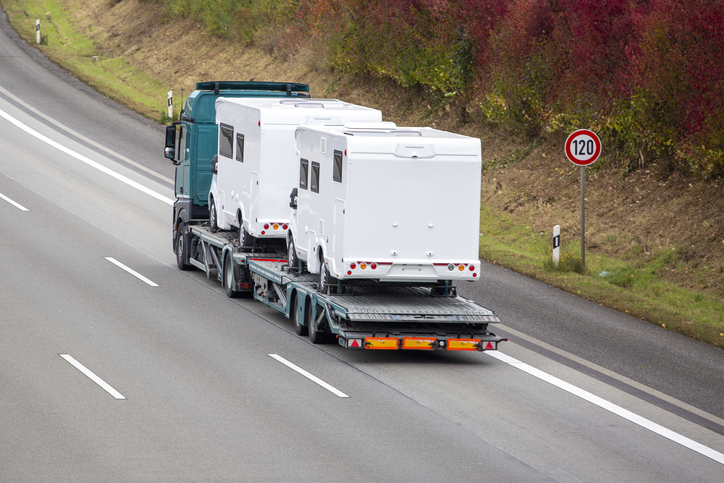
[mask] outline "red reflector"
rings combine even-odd
[[[475,268],[473,264],[472,263],[469,267],[470,272],[471,271],[474,271]]]
[[[357,347],[357,348],[361,347],[360,340],[358,339],[352,339],[349,343],[348,347],[353,348],[353,347]]]
[[[353,273],[350,271],[348,271],[347,274],[350,275]]]
[[[287,224],[283,224],[282,228],[285,230],[287,230],[288,226]]]
[[[261,126],[261,122],[259,119],[258,124],[259,128]]]
[[[269,229],[269,224],[265,224],[264,227],[264,229]]]
[[[377,264],[375,263],[373,263],[369,266],[371,266],[371,269],[375,269],[377,268]]]
[[[495,349],[491,342],[487,342],[486,347],[485,345],[485,350],[495,350]]]
[[[474,278],[478,276],[477,275],[476,273],[473,273],[473,276]]]
[[[265,235],[265,231],[263,231],[262,230],[261,235]]]
[[[355,269],[356,268],[356,264],[355,263],[351,263],[350,267],[351,269]]]
[[[344,155],[347,156],[347,151],[345,148]]]

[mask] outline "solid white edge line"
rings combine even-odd
[[[0,198],[1,198],[14,206],[22,211],[28,212],[30,210],[16,202],[8,197],[0,193]]]
[[[486,354],[555,386],[619,416],[655,433],[711,459],[724,465],[724,454],[673,431],[591,393],[575,386],[560,379],[503,353],[499,352],[485,351]]]
[[[348,398],[349,396],[303,369],[280,356],[276,354],[267,354],[273,358],[295,371],[319,385],[341,398]]]
[[[158,287],[158,284],[157,284],[139,273],[130,268],[118,261],[111,257],[105,257],[105,259],[122,269],[141,280],[149,285],[154,287]]]
[[[23,123],[4,111],[0,109],[0,117],[2,117],[17,127],[41,141],[104,173],[148,195],[169,205],[173,205],[174,201],[149,188],[94,161],[87,157],[72,150],[36,131]]]
[[[60,356],[89,378],[116,399],[121,400],[127,399],[121,394],[78,361],[69,354],[60,354]]]

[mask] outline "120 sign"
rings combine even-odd
[[[582,129],[574,132],[567,139],[565,145],[565,151],[566,155],[571,162],[579,166],[586,166],[591,164],[597,160],[601,152],[601,142],[597,135],[591,131]]]

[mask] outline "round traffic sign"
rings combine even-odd
[[[580,129],[569,135],[565,143],[565,153],[568,159],[573,163],[579,166],[588,166],[597,160],[601,152],[601,142],[598,136],[590,130]]]

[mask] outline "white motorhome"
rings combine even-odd
[[[391,123],[367,124],[356,123],[341,127],[303,125],[296,129],[299,175],[296,209],[292,209],[292,218],[287,243],[290,265],[306,262],[308,271],[318,275],[321,292],[334,280],[356,279],[381,281],[422,283],[478,279],[481,265],[478,258],[480,212],[481,146],[479,139],[428,128],[400,128]]]
[[[381,121],[381,111],[332,99],[226,98],[216,99],[216,119],[219,129],[219,149],[209,194],[210,223],[212,230],[239,228],[241,246],[250,246],[254,238],[285,238],[290,214],[289,207],[289,192],[297,183],[297,159],[294,132],[301,123],[316,125],[343,125],[349,121]]]

